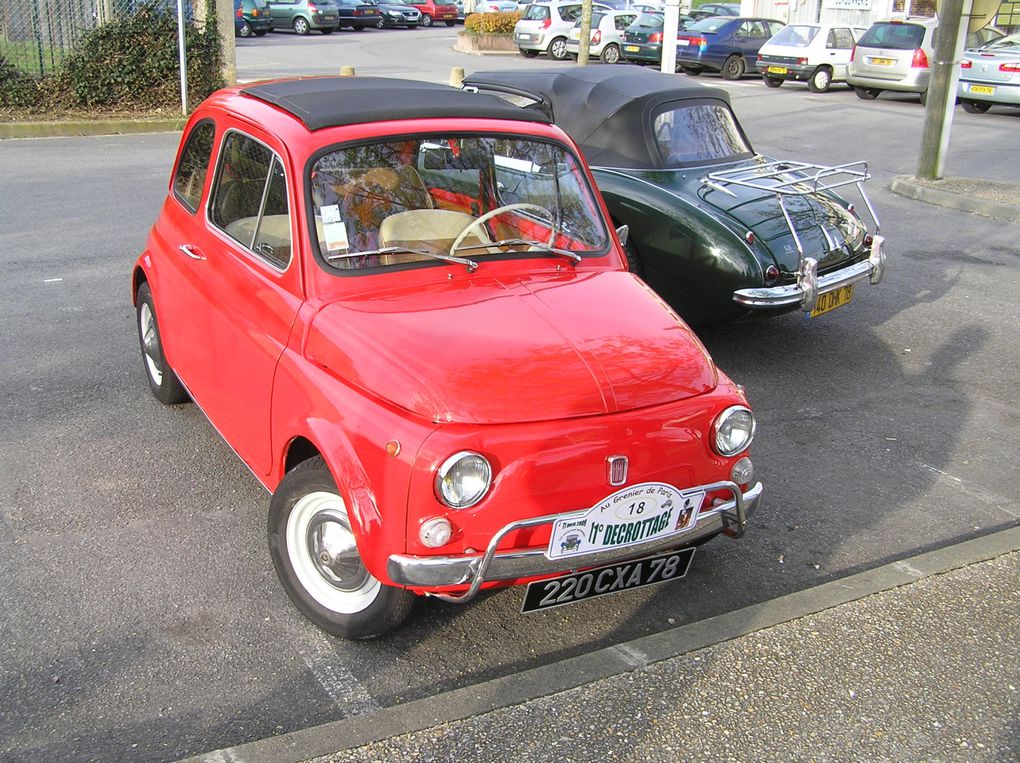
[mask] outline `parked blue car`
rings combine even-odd
[[[693,76],[707,70],[720,72],[725,80],[738,80],[746,71],[755,72],[755,62],[759,48],[784,26],[784,22],[772,19],[744,17],[714,17],[699,21],[689,26],[678,36],[677,51],[677,70]]]

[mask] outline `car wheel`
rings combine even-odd
[[[692,76],[697,76],[701,74],[702,70],[697,67],[693,67],[683,66],[681,67],[685,75]]]
[[[857,97],[863,100],[874,100],[880,94],[881,90],[873,88],[867,88],[856,86],[854,89]]]
[[[238,35],[243,38],[248,38],[253,36],[253,30],[250,24],[246,21],[242,21],[242,24],[238,31]]]
[[[529,58],[533,58],[538,56],[539,52],[535,50],[529,49],[525,49],[521,48],[519,50],[522,56]]]
[[[423,14],[420,22],[422,26],[427,27],[431,27],[433,24],[433,18],[428,14]]]
[[[448,27],[452,27],[455,26],[456,22],[457,21],[452,21],[448,20],[445,22]]]
[[[605,47],[602,52],[600,58],[603,63],[608,64],[615,64],[619,63],[621,59],[620,50],[618,46],[611,44]]]
[[[254,31],[255,36],[259,37],[263,37],[267,34],[269,30],[264,29],[262,30],[258,30]]]
[[[333,33],[338,27],[336,28],[323,28],[319,30],[323,35],[329,35]]]
[[[738,80],[743,76],[745,69],[745,64],[741,56],[731,55],[724,63],[721,72],[723,78],[727,80]]]
[[[384,19],[380,17],[378,21],[377,21],[375,25],[377,29],[384,29],[385,27],[385,23]]]
[[[630,272],[641,278],[644,278],[644,272],[643,263],[636,247],[630,236],[623,247]]]
[[[763,75],[763,81],[766,86],[770,88],[777,88],[782,85],[784,80],[782,78]]]
[[[547,50],[549,57],[555,60],[563,60],[567,58],[568,54],[566,42],[566,38],[560,37],[556,37],[549,45]]]
[[[334,635],[354,639],[364,639],[382,635],[398,626],[408,617],[415,596],[407,590],[384,585],[367,570],[359,553],[347,506],[323,460],[316,457],[300,464],[286,475],[271,499],[268,523],[268,533],[271,557],[281,583],[296,607],[317,626]]]
[[[970,100],[961,100],[961,105],[965,112],[970,113],[984,113],[988,111],[991,105],[990,103]]]
[[[302,17],[298,17],[293,22],[293,28],[296,34],[301,35],[307,35],[310,29],[308,21]]]
[[[808,81],[808,88],[811,92],[820,93],[826,92],[830,87],[832,80],[832,72],[827,66],[819,66],[812,74]]]
[[[365,28],[365,27],[359,25],[356,25],[352,26],[352,31],[357,32],[363,32]]]
[[[136,306],[137,325],[142,358],[148,382],[153,395],[163,404],[172,405],[185,402],[189,399],[186,391],[176,375],[167,363],[162,348],[161,338],[157,321],[151,289],[147,283],[142,283],[136,294]]]

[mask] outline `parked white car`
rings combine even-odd
[[[605,64],[615,64],[621,62],[621,49],[623,42],[623,36],[627,29],[638,17],[638,12],[631,10],[622,11],[592,12],[589,51],[589,57],[597,57]],[[568,54],[574,59],[578,58],[580,46],[580,20],[578,20],[570,31],[567,43]]]
[[[514,12],[518,10],[518,4],[513,0],[477,0],[474,12],[479,13],[508,12]]]
[[[805,81],[812,92],[825,92],[833,82],[845,82],[848,68],[856,42],[865,32],[866,28],[837,24],[811,24],[793,23],[784,27],[761,47],[757,56],[756,67],[763,77],[764,83],[770,87],[779,87],[786,81]]]
[[[561,0],[554,2],[533,2],[526,6],[521,19],[517,23],[514,30],[514,41],[524,57],[534,57],[543,52],[553,59],[562,60],[568,57],[567,42],[571,29],[576,21],[580,18],[582,6],[578,0]],[[607,6],[595,3],[592,11],[606,12],[613,10]]]

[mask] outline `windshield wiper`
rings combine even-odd
[[[461,245],[454,251],[463,252],[485,249],[495,246],[506,246],[525,245],[533,247],[537,247],[545,251],[571,259],[574,264],[581,262],[583,258],[576,253],[568,250],[555,247],[533,239],[515,238],[509,238],[488,243],[484,243],[468,245]]]
[[[324,255],[324,259],[331,263],[338,260],[374,255],[397,254],[413,254],[441,260],[463,265],[467,268],[468,272],[472,272],[478,268],[478,263],[471,259],[433,252],[425,249],[400,246],[390,246],[377,249]]]

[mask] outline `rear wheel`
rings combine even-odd
[[[767,75],[763,75],[763,81],[766,86],[772,88],[776,88],[780,87],[783,83],[783,78],[775,77]]]
[[[873,88],[867,88],[856,86],[854,88],[855,93],[859,99],[866,100],[874,100],[880,94],[881,90]]]
[[[332,34],[335,30],[335,28],[323,28],[319,30],[323,35],[328,35]]]
[[[354,639],[365,639],[381,635],[399,626],[410,612],[415,596],[408,591],[383,584],[368,571],[360,555],[348,508],[322,458],[316,457],[297,465],[281,482],[270,503],[268,530],[271,557],[281,583],[296,607],[317,626],[334,635]]]
[[[827,66],[819,66],[812,74],[808,81],[808,89],[812,92],[819,93],[826,92],[830,87],[832,80],[832,72]]]
[[[643,264],[637,249],[632,240],[628,237],[627,241],[623,246],[624,251],[628,264],[629,270],[639,277],[643,278],[644,274]]]
[[[563,60],[567,58],[568,54],[566,38],[561,37],[557,37],[548,46],[548,53],[549,57],[555,60]]]
[[[991,105],[990,103],[970,100],[962,100],[961,104],[964,110],[968,113],[984,113],[988,111]]]
[[[136,312],[138,333],[143,363],[151,392],[162,404],[171,405],[185,402],[189,399],[187,393],[175,373],[169,366],[163,353],[161,337],[155,313],[153,297],[148,283],[141,283],[136,295]]]
[[[243,38],[248,38],[253,36],[253,30],[250,24],[246,21],[242,21],[242,25],[238,30],[238,35]]]
[[[422,26],[429,27],[433,26],[433,20],[432,16],[426,13],[422,15],[420,22]]]
[[[539,52],[535,50],[529,49],[525,49],[521,48],[519,50],[522,56],[529,58],[533,58],[538,56]]]
[[[745,71],[745,66],[743,58],[732,54],[725,62],[721,71],[722,77],[727,80],[737,80],[741,78]]]
[[[448,27],[452,27],[455,26],[456,22],[456,21],[447,20],[446,22],[445,22]]]
[[[384,18],[380,17],[375,24],[376,28],[380,29],[384,29],[385,27],[385,23]]]
[[[601,61],[606,64],[616,64],[620,62],[621,58],[620,50],[618,46],[613,44],[608,44],[603,50],[600,57]]]
[[[310,29],[308,21],[302,17],[298,17],[293,22],[293,28],[296,34],[301,35],[307,35]]]

